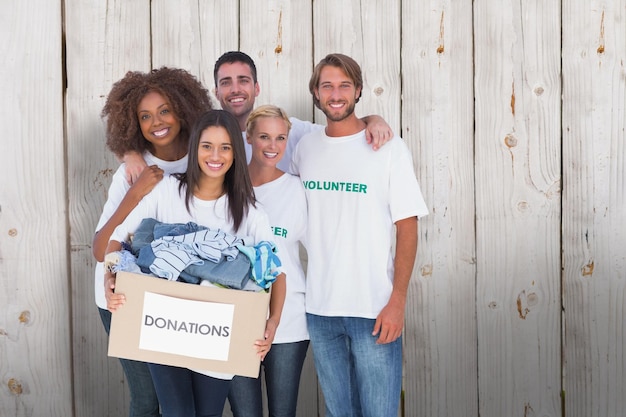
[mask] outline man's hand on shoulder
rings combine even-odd
[[[377,150],[393,138],[394,134],[391,128],[383,118],[377,115],[371,115],[363,118],[362,120],[367,124],[366,129],[366,140],[368,144],[371,144],[373,149]]]

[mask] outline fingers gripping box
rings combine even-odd
[[[116,281],[116,292],[126,295],[126,303],[112,315],[108,352],[109,356],[195,369],[253,377],[258,377],[260,361],[253,346],[255,341],[263,338],[271,293],[216,288],[172,281],[133,273],[119,272]]]

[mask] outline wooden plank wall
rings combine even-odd
[[[276,103],[298,118],[324,120],[312,104],[307,84],[313,65],[328,52],[340,51],[355,57],[364,69],[365,87],[357,114],[381,114],[408,143],[431,214],[420,222],[420,246],[407,308],[403,416],[463,416],[612,417],[624,414],[626,394],[625,338],[626,226],[626,0],[538,1],[358,0],[180,0],[92,1],[72,0],[40,2],[1,0],[0,87],[6,133],[0,141],[2,185],[0,189],[0,416],[116,417],[128,414],[128,394],[118,360],[106,357],[106,338],[94,303],[91,240],[116,162],[104,145],[103,123],[98,116],[111,85],[129,70],[147,70],[165,65],[187,68],[212,90],[214,61],[226,50],[242,49],[257,62],[261,93],[256,103]],[[299,417],[325,415],[309,354],[301,387]]]
[[[480,415],[501,416],[526,415],[561,416],[560,387],[560,206],[561,202],[560,131],[560,2],[527,1],[523,2],[506,1],[501,3],[480,1],[474,3],[474,37],[476,233],[477,272],[476,285],[476,304],[478,335],[478,390]]]
[[[68,268],[70,255],[69,250],[64,134],[62,43],[62,17],[59,2],[41,2],[36,12],[28,2],[4,2],[0,3],[0,31],[3,39],[0,43],[0,84],[3,133],[0,142],[0,153],[3,159],[0,171],[0,416],[73,416],[71,316],[71,289]]]
[[[413,151],[416,168],[422,191],[430,207],[430,214],[420,222],[418,260],[411,285],[411,298],[408,307],[405,334],[405,416],[477,416],[478,406],[476,299],[476,264],[474,218],[474,177],[472,15],[472,2],[439,1],[435,2],[418,2],[406,0],[401,5],[401,98],[402,136]]]
[[[564,337],[563,380],[565,415],[575,417],[624,415],[626,400],[626,322],[625,317],[626,285],[626,172],[625,167],[626,145],[626,1],[583,1],[572,3],[563,1],[562,23],[563,35],[562,69],[563,73],[562,142],[563,174],[563,219],[562,224]]]

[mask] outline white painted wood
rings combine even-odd
[[[225,52],[238,49],[239,39],[239,4],[230,0],[219,0],[207,2],[195,2],[191,1],[175,2],[164,0],[152,1],[152,32],[153,68],[164,66],[178,67],[188,70],[200,80],[211,93],[214,108],[220,107],[218,102],[214,95],[215,86],[213,73],[215,61]]]
[[[549,417],[561,416],[560,392],[560,241],[560,76],[559,69],[560,35],[559,2],[487,2],[474,2],[475,98],[475,153],[477,265],[476,298],[478,348],[479,416],[535,415]]]
[[[386,1],[380,0],[364,2],[353,0],[339,3],[331,0],[313,1],[313,24],[315,60],[314,65],[329,53],[343,53],[355,59],[362,68],[364,85],[361,99],[356,108],[357,116],[362,117],[371,114],[378,114],[386,120],[395,132],[400,132],[400,0]],[[325,124],[324,115],[317,109],[314,118]]]
[[[412,150],[419,181],[431,213],[419,222],[420,238],[417,260],[410,291],[404,337],[405,374],[404,416],[478,416],[477,377],[477,333],[475,317],[475,237],[474,233],[473,126],[472,3],[441,1],[428,3],[408,0],[402,3],[402,136]]]
[[[356,58],[363,66],[366,87],[357,114],[381,114],[408,142],[431,214],[420,223],[420,246],[408,304],[405,337],[404,416],[526,416],[610,417],[622,415],[626,393],[624,357],[625,246],[626,0],[559,2],[346,1],[312,0],[119,1],[89,2],[74,0],[36,4],[0,0],[1,55],[0,78],[5,133],[0,151],[5,156],[0,201],[0,416],[122,416],[128,413],[128,394],[118,360],[106,357],[106,339],[93,299],[92,237],[116,161],[106,148],[100,111],[110,87],[129,70],[145,70],[167,64],[188,69],[213,89],[213,63],[223,52],[241,48],[257,61],[262,94],[257,103],[278,103],[292,115],[325,121],[321,113],[313,110],[307,84],[313,65],[328,52],[343,52]],[[325,415],[309,352],[301,392],[299,416]],[[561,157],[564,182],[561,198]],[[565,309],[561,328],[561,298]]]
[[[77,416],[120,416],[128,414],[129,397],[122,370],[117,359],[107,357],[107,338],[94,301],[94,272],[95,262],[91,250],[92,239],[108,190],[112,176],[119,164],[105,145],[104,126],[100,113],[112,84],[121,78],[130,70],[150,71],[150,1],[130,2],[121,1],[91,2],[69,0],[65,3],[66,57],[67,77],[66,110],[67,162],[71,250],[72,306],[75,411]]]
[[[164,0],[152,1],[152,32],[153,68],[164,66],[178,67],[188,70],[198,78],[212,94],[214,108],[219,108],[219,104],[215,98],[214,93],[215,86],[213,74],[214,64],[221,54],[230,50],[237,50],[239,27],[239,3],[228,0],[222,0],[206,2],[195,2],[191,1],[175,2]]]
[[[4,132],[0,141],[0,153],[3,159],[0,169],[0,290],[0,416],[29,416],[72,415],[72,393],[70,320],[71,296],[68,268],[68,243],[67,232],[63,116],[62,28],[61,1],[51,1],[40,4],[34,9],[28,2],[1,2],[0,18],[1,53],[0,86],[3,96],[0,103]]]
[[[238,49],[239,40],[240,20],[239,16],[240,12],[239,2],[228,0],[214,0],[216,1],[201,2],[199,7],[201,40],[201,49],[197,52],[201,55],[199,76],[204,85],[213,93],[215,89],[214,72],[214,66],[217,59],[225,52]],[[220,107],[218,101],[214,97],[214,104],[216,108]]]
[[[176,1],[158,0],[151,3],[152,68],[158,68],[162,66],[179,67],[189,71],[197,75],[200,70],[201,45],[199,3],[195,1]]]
[[[260,88],[260,92],[255,104],[275,104],[285,109],[289,115],[304,120],[312,120],[313,103],[308,88],[308,82],[313,68],[313,46],[311,12],[311,0],[262,0],[241,0],[241,7],[240,48],[253,58],[257,67],[257,75]]]
[[[626,1],[602,1],[563,2],[563,227],[564,358],[563,383],[566,416],[575,417],[598,417],[623,415],[626,395],[626,370],[624,341],[626,337],[625,305],[626,257],[624,250],[626,246],[626,174],[624,160],[626,153]]]

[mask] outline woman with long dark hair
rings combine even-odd
[[[272,232],[266,213],[256,206],[253,189],[248,175],[243,141],[239,127],[233,115],[221,110],[212,110],[202,115],[192,129],[189,143],[188,166],[184,174],[164,178],[115,231],[107,248],[107,252],[119,251],[128,234],[134,232],[143,218],[153,218],[164,223],[186,223],[191,222],[237,236],[251,237],[256,244],[262,241],[273,242]],[[163,417],[186,416],[221,416],[233,375],[227,375],[157,364],[148,364],[160,403]],[[285,275],[281,272],[272,286],[269,317],[267,321],[264,339],[256,342],[256,349],[262,360],[268,352],[280,320],[285,293]],[[105,276],[105,288],[108,308],[115,314],[115,310],[123,305],[125,298],[123,294],[114,293],[115,276],[108,271]]]

